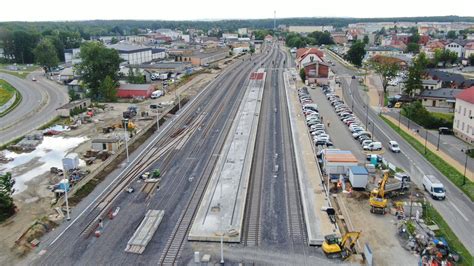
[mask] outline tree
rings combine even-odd
[[[102,100],[107,98],[104,89],[103,82],[107,76],[116,84],[118,80],[118,74],[119,66],[122,60],[116,50],[106,48],[101,42],[88,42],[81,45],[80,54],[81,62],[77,67],[82,75],[82,79],[86,87],[89,88],[89,96],[94,100]]]
[[[438,63],[442,63],[443,65],[444,68],[448,62],[452,64],[456,62],[458,58],[458,54],[456,52],[445,49],[444,50],[440,49],[436,49],[434,55],[434,62],[437,66]]]
[[[104,80],[101,82],[100,89],[103,94],[104,99],[107,101],[111,102],[115,102],[117,99],[117,82],[114,81],[110,76],[106,76]]]
[[[408,53],[413,53],[415,54],[419,53],[420,47],[418,43],[410,42],[409,44],[408,42],[405,52]]]
[[[34,63],[34,57],[33,50],[36,46],[38,42],[40,37],[38,33],[34,32],[28,32],[20,30],[13,32],[13,49],[14,59],[16,63],[26,64],[30,63]]]
[[[133,68],[130,67],[129,72],[127,77],[127,81],[132,84],[143,84],[145,83],[145,79],[143,75],[140,75],[138,68],[134,73]]]
[[[364,35],[363,39],[363,43],[367,45],[368,43],[369,45],[369,39],[368,35]]]
[[[11,173],[8,172],[4,174],[0,174],[0,222],[3,221],[14,214],[15,212],[15,207],[14,202],[12,197],[14,190],[13,186],[15,183],[14,179],[12,178]]]
[[[52,67],[56,67],[58,65],[59,61],[56,49],[52,43],[50,39],[44,38],[38,43],[38,44],[34,50],[33,51],[33,52],[35,56],[36,62],[44,67],[48,70],[48,73],[50,71]]]
[[[373,60],[370,61],[370,64],[376,73],[380,74],[382,78],[382,82],[384,93],[385,94],[386,94],[389,81],[397,75],[399,70],[400,70],[399,64],[392,58],[388,57],[379,57],[377,61]]]
[[[366,52],[364,43],[360,41],[356,41],[350,48],[347,54],[347,59],[352,63],[355,65],[360,67],[362,64],[362,60],[365,55]]]
[[[414,92],[419,91],[420,93],[423,91],[422,80],[422,74],[428,63],[428,59],[426,57],[425,53],[421,53],[413,60],[413,65],[409,67],[408,72],[408,76],[407,80],[405,84],[405,91],[404,89],[405,94],[409,95],[413,95]]]
[[[474,54],[470,54],[468,58],[469,62],[470,65],[473,66],[474,66]]]
[[[255,52],[255,48],[252,44],[252,46],[250,46],[250,50],[249,51],[252,56]]]
[[[117,44],[119,41],[116,37],[112,37],[111,42],[109,43],[113,44]]]
[[[304,83],[306,79],[306,74],[304,68],[302,68],[301,70],[300,68],[300,73],[299,73],[301,78]]]
[[[449,30],[446,36],[448,39],[455,39],[457,36],[456,32],[452,30],[450,32]]]

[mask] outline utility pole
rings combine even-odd
[[[273,29],[276,30],[276,9],[274,12],[274,25]]]
[[[127,163],[129,163],[129,158],[128,141],[128,136],[127,132],[129,120],[128,119],[124,119],[122,120],[123,124],[122,122],[124,129],[124,134],[126,149]]]

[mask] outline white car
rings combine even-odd
[[[395,153],[399,153],[400,152],[400,148],[398,143],[395,141],[389,141],[389,147],[391,151]]]

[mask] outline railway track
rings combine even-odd
[[[286,92],[283,85],[282,87],[278,86],[278,99],[280,112],[281,130],[283,139],[284,139],[289,141],[283,141],[283,154],[287,155],[283,166],[287,174],[285,176],[285,192],[286,196],[288,233],[294,246],[301,245],[308,246],[307,234],[305,229],[306,227],[304,219],[300,189],[298,179],[298,174],[296,170],[295,156],[287,156],[294,153],[294,149],[292,141],[290,141],[292,137],[290,130],[288,114],[288,107],[286,103]],[[280,70],[278,77],[278,81],[280,84],[284,84],[283,79],[283,74]],[[279,49],[279,52],[282,56],[282,58],[286,58],[285,53]],[[295,246],[294,249],[298,249]]]
[[[202,197],[207,187],[208,181],[218,157],[216,156],[211,156],[206,165],[204,172],[200,177],[198,181],[198,184],[192,193],[191,197],[184,211],[183,211],[176,224],[171,235],[168,240],[159,260],[159,264],[166,265],[175,264],[180,256],[187,235],[192,224],[194,216],[199,206]],[[212,154],[217,154],[220,150],[225,140],[232,123],[232,119],[227,119],[224,129],[220,131],[217,143],[214,145]],[[242,80],[234,89],[237,90],[248,83],[247,76],[254,67],[245,66],[238,74],[236,80]],[[229,117],[235,117],[240,101],[235,101],[230,114]],[[217,122],[217,117],[220,112],[220,110],[213,109],[216,118],[213,123]],[[237,99],[241,99],[244,90],[239,90]],[[232,100],[233,96],[228,92],[225,97],[231,97],[227,100]],[[261,61],[265,62],[269,56],[265,56]],[[220,101],[224,103],[228,101]],[[208,129],[212,129],[211,125]]]

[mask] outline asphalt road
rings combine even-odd
[[[468,148],[472,148],[472,146],[458,139],[452,135],[439,135],[437,130],[428,130],[427,141],[436,146],[438,145],[438,139],[439,141],[439,149],[449,155],[454,159],[467,167],[470,171],[474,172],[474,159],[467,156],[464,151]],[[426,132],[424,128],[412,122],[413,121],[408,122],[408,119],[402,116],[399,116],[399,110],[395,111],[393,110],[387,113],[387,114],[398,120],[398,118],[403,125],[411,127],[409,128],[415,130],[419,130],[419,135],[425,138]],[[460,172],[463,173],[463,171]]]
[[[0,79],[4,79],[17,89],[22,94],[22,102],[12,111],[5,116],[0,118],[0,144],[6,143],[23,135],[30,131],[35,129],[48,122],[56,116],[56,109],[70,100],[67,92],[67,88],[59,85],[45,78],[38,72],[34,72],[25,79],[21,79],[17,77],[4,73],[0,73]],[[36,78],[36,82],[32,81],[32,77]]]
[[[151,136],[159,143],[151,147],[159,147],[165,145],[171,134],[177,130],[186,128],[198,117],[203,117],[197,128],[189,137],[182,146],[170,150],[149,168],[160,167],[162,174],[162,182],[159,190],[149,195],[140,191],[141,184],[136,179],[131,185],[136,188],[136,192],[132,194],[123,192],[114,203],[114,207],[121,207],[120,213],[115,219],[105,222],[101,238],[87,237],[80,234],[88,224],[96,217],[97,211],[92,208],[85,209],[84,215],[77,218],[80,209],[73,211],[73,221],[77,220],[61,235],[51,234],[60,238],[47,237],[41,248],[47,251],[35,263],[39,264],[56,265],[73,264],[77,265],[118,264],[128,265],[133,264],[156,264],[162,262],[162,255],[172,236],[173,231],[178,224],[179,218],[186,210],[188,203],[194,200],[193,192],[200,182],[207,182],[211,171],[238,107],[248,80],[250,71],[259,67],[255,63],[258,57],[262,58],[266,53],[260,56],[255,56],[252,60],[234,64],[220,74],[196,100],[192,107],[179,112],[177,118],[162,129],[159,136]],[[142,255],[124,253],[124,248],[148,209],[157,209],[165,211],[164,219]],[[185,239],[184,249],[177,263],[183,263],[193,258],[190,245]],[[94,191],[90,197],[86,198],[84,202],[93,202],[98,192]],[[142,150],[143,146],[131,155],[132,163]],[[118,174],[116,170],[107,178],[108,182]],[[64,232],[66,225],[62,225],[57,231]],[[152,140],[151,145],[155,144]]]
[[[407,143],[391,128],[379,117],[377,112],[369,108],[368,115],[368,120],[375,122],[374,138],[381,141],[385,149],[388,149],[388,140],[394,140],[398,142],[402,152],[398,154],[394,154],[386,152],[385,157],[391,162],[407,171],[419,188],[422,188],[422,178],[424,174],[430,174],[438,176],[445,186],[447,191],[447,198],[443,201],[437,201],[427,197],[432,204],[443,217],[453,231],[469,251],[474,255],[474,239],[471,234],[474,230],[474,205],[470,199],[434,167],[419,153]],[[338,75],[342,76],[342,84],[345,101],[350,103],[353,98],[354,106],[353,111],[359,118],[364,123],[366,116],[365,102],[360,94],[360,90],[357,80],[352,80],[351,77],[355,72],[344,67],[329,54],[325,54],[337,65],[333,69]],[[371,132],[371,127],[368,128]]]

